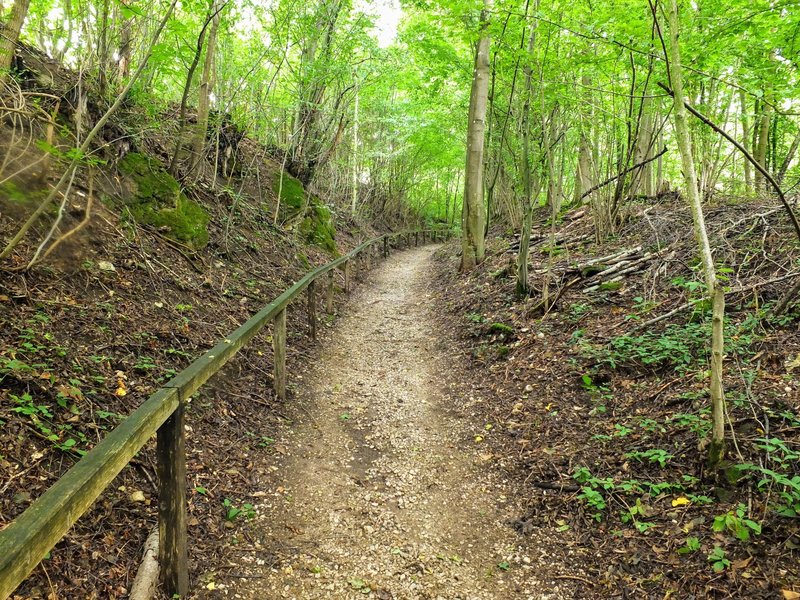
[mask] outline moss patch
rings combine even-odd
[[[301,210],[304,206],[306,202],[306,193],[301,182],[287,173],[284,173],[282,184],[280,175],[273,180],[272,189],[277,197],[280,189],[280,202],[285,211],[294,212]]]
[[[6,181],[0,185],[0,199],[6,200],[21,205],[26,205],[43,199],[46,192],[41,190],[32,191],[31,189],[22,187],[16,184],[12,181]]]
[[[199,249],[208,243],[208,225],[210,218],[208,212],[199,204],[189,199],[183,194],[177,181],[163,169],[159,163],[140,153],[129,153],[119,162],[119,169],[135,185],[134,196],[127,204],[132,215],[138,222],[157,227],[167,227],[172,238]]]
[[[305,217],[299,227],[300,233],[304,236],[306,240],[324,249],[332,255],[337,255],[338,251],[335,240],[335,229],[330,209],[315,198],[312,198]]]

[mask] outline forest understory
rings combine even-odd
[[[458,236],[418,263],[403,295],[388,279],[411,271],[398,260],[379,276],[352,275],[357,284],[380,283],[363,308],[359,339],[337,334],[369,360],[382,354],[364,320],[395,322],[384,344],[405,343],[394,306],[415,323],[427,355],[410,346],[383,367],[419,394],[399,395],[409,412],[369,409],[370,395],[356,398],[370,419],[342,418],[338,404],[323,405],[327,427],[315,427],[300,386],[320,352],[310,341],[306,305],[288,304],[288,398],[277,400],[271,327],[267,327],[189,401],[187,412],[189,597],[218,597],[234,588],[246,547],[260,551],[256,527],[272,500],[286,503],[286,520],[271,523],[298,537],[280,465],[293,463],[283,437],[300,423],[305,447],[326,446],[318,432],[338,433],[395,419],[383,438],[388,462],[408,423],[430,428],[420,440],[444,459],[416,470],[417,447],[384,473],[402,472],[417,498],[441,469],[453,485],[437,498],[463,542],[497,534],[492,552],[438,556],[421,545],[368,547],[368,552],[402,549],[371,564],[374,589],[364,580],[334,580],[328,597],[392,597],[390,564],[416,585],[438,566],[459,576],[459,594],[504,597],[800,599],[800,122],[800,0],[556,2],[502,0],[407,2],[212,0],[13,0],[0,7],[0,597],[17,599],[126,598],[159,510],[155,441],[151,439],[26,579],[2,548],[30,548],[9,525],[157,389],[307,273],[383,233],[423,229]],[[277,532],[276,552],[242,588],[259,598],[262,578],[280,595],[299,555]],[[344,273],[335,270],[335,311],[316,305],[319,327],[333,331],[344,305]],[[308,534],[300,589],[316,598],[315,549],[324,546]],[[344,453],[327,455],[331,483],[364,491],[361,480],[335,471],[352,447],[342,435]],[[334,362],[321,361],[316,403],[336,395]],[[445,596],[447,579],[404,589],[413,600]],[[480,529],[458,521],[458,501],[467,494]],[[185,567],[179,581],[164,581],[162,599],[186,587]],[[338,530],[325,541],[332,557],[346,545]],[[425,531],[437,530],[425,503],[417,505]],[[324,493],[305,516],[329,512]],[[404,377],[414,359],[428,364],[414,377]],[[358,571],[354,553],[328,565],[346,565]],[[436,396],[434,413],[411,409]],[[367,463],[381,453],[362,444]],[[362,374],[348,379],[358,396]],[[365,515],[376,500],[364,494]]]
[[[487,431],[476,430],[475,444],[485,445],[494,468],[517,481],[516,494],[528,505],[515,524],[522,535],[545,526],[556,526],[580,553],[579,565],[588,573],[587,588],[576,597],[697,598],[793,598],[800,582],[797,469],[800,415],[800,307],[795,300],[788,312],[776,318],[767,309],[777,303],[796,276],[798,249],[781,208],[769,202],[723,200],[707,209],[707,220],[728,271],[729,303],[725,381],[727,409],[728,458],[719,477],[705,466],[710,421],[707,384],[709,311],[701,293],[690,217],[680,199],[673,195],[638,202],[612,242],[597,246],[590,213],[584,207],[567,212],[554,228],[544,225],[531,235],[532,296],[523,301],[516,296],[514,251],[519,237],[498,231],[488,237],[487,260],[469,275],[455,275],[459,250],[454,243],[440,251],[439,293],[446,300],[447,318],[461,332],[462,348],[473,364],[472,382],[486,400],[472,409],[494,427]],[[541,301],[546,281],[549,285],[546,315]]]
[[[78,169],[69,203],[53,205],[13,252],[0,281],[0,424],[0,527],[10,522],[156,389],[312,268],[376,235],[369,223],[329,211],[322,202],[285,175],[281,207],[276,204],[280,166],[267,149],[233,129],[236,146],[226,162],[210,156],[199,177],[181,191],[176,211],[160,209],[159,203],[174,202],[179,185],[166,171],[177,119],[175,107],[159,117],[160,128],[142,130],[144,108],[131,102],[107,125],[96,146],[103,164]],[[188,438],[189,516],[193,569],[216,562],[221,549],[246,521],[228,516],[255,500],[251,455],[272,451],[271,436],[283,416],[272,390],[272,344],[265,331],[190,401]],[[141,558],[144,542],[158,520],[153,439],[11,597],[16,598],[118,598],[126,595]],[[10,119],[3,121],[0,151],[5,157],[4,174],[31,163],[39,166],[3,183],[0,239],[10,240],[61,171],[46,166],[53,155],[60,165],[69,142],[50,132],[51,154],[34,141],[49,136],[45,126]],[[32,48],[22,54],[28,70],[24,90],[62,97],[75,83],[75,75]],[[305,308],[293,305],[288,309],[289,365],[302,365],[308,345]],[[73,231],[35,269],[24,269],[52,222],[61,213],[61,232]],[[67,124],[73,115],[68,103],[41,104]],[[156,204],[151,215],[170,215],[170,220],[147,222],[147,201]],[[337,303],[343,280],[336,274]]]

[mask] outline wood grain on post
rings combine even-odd
[[[189,584],[187,539],[185,437],[184,416],[185,408],[182,400],[178,407],[157,432],[157,469],[159,484],[159,559],[162,585],[168,597],[176,595],[184,597],[188,594]]]
[[[311,281],[307,289],[307,307],[308,313],[309,333],[312,340],[316,340],[317,336],[316,300],[316,281]]]
[[[274,364],[274,389],[276,396],[279,400],[285,400],[286,396],[286,310],[282,309],[275,317],[273,324],[273,342]]]
[[[328,271],[328,281],[327,290],[326,307],[326,311],[329,315],[333,314],[334,290],[334,278],[335,272],[332,268],[332,270]]]
[[[350,262],[349,260],[344,263],[344,289],[345,293],[349,293],[350,289]]]

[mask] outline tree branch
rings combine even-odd
[[[594,186],[582,194],[579,200],[583,200],[587,196],[598,189],[607,185],[635,170],[657,159],[667,152],[668,148],[665,146],[659,153],[641,162],[626,169],[620,173]]]

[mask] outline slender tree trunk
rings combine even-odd
[[[759,164],[766,168],[766,162],[769,138],[770,124],[772,116],[772,108],[771,103],[763,102],[758,129],[758,142],[754,150],[755,152],[754,157]],[[765,179],[761,173],[756,172],[755,177],[755,187],[757,192],[762,192],[765,188]],[[769,99],[769,91],[766,98]]]
[[[493,0],[484,0],[484,8],[481,14],[481,36],[477,46],[470,102],[467,138],[467,154],[465,168],[464,202],[462,208],[462,250],[461,271],[468,271],[484,260],[485,253],[485,238],[484,225],[486,217],[483,192],[484,158],[484,138],[488,97],[489,71],[489,53],[490,41],[488,26]]]
[[[679,45],[679,17],[677,0],[671,0],[668,13],[670,34],[670,72],[673,89],[674,106],[673,111],[676,138],[681,156],[685,182],[686,196],[692,212],[695,234],[699,249],[708,296],[712,303],[711,377],[710,388],[712,411],[712,436],[708,457],[709,466],[714,469],[718,468],[724,456],[725,449],[724,428],[724,395],[722,379],[723,371],[723,346],[725,299],[723,289],[717,280],[713,256],[708,238],[699,191],[692,148],[683,88],[681,60]]]
[[[580,202],[584,192],[592,187],[592,160],[591,137],[590,135],[592,126],[591,92],[589,88],[592,82],[590,75],[584,74],[582,77],[581,82],[584,87],[583,95],[586,100],[584,114],[582,114],[580,136],[575,178],[574,203]]]
[[[652,155],[654,131],[653,100],[645,97],[642,101],[640,124],[637,133],[633,164],[644,163]],[[652,163],[647,162],[632,174],[629,194],[634,197],[640,189],[647,196],[652,196]]]
[[[98,46],[98,59],[99,89],[101,96],[105,94],[107,89],[108,43],[109,18],[110,6],[110,0],[103,0],[101,18]]]
[[[520,245],[517,258],[517,271],[516,292],[520,297],[529,294],[528,267],[530,238],[533,208],[532,203],[533,188],[531,174],[530,147],[530,109],[533,93],[532,77],[533,73],[533,51],[535,47],[538,24],[538,19],[534,19],[528,41],[528,54],[525,58],[524,68],[525,86],[525,98],[522,113],[522,151],[521,172],[523,184],[523,196],[522,200],[523,216],[520,237]],[[537,0],[533,11],[538,14],[539,0]]]
[[[122,14],[122,18],[120,30],[120,37],[118,54],[119,58],[117,71],[118,85],[123,85],[129,74],[131,58],[131,48],[132,38],[131,33],[132,23],[132,19],[126,15],[124,10],[121,10]],[[123,8],[128,6],[129,0],[121,0]]]
[[[794,137],[794,138],[789,150],[777,173],[775,178],[778,185],[781,185],[791,163],[800,145],[800,132]]]
[[[554,153],[558,138],[558,126],[559,106],[557,103],[551,112],[545,140],[544,149],[548,175],[547,182],[547,204],[555,220],[561,208],[561,204],[560,189],[558,183],[558,175],[555,165]]]
[[[27,15],[30,0],[15,0],[12,6],[10,16],[0,33],[0,82],[5,81],[11,66],[16,45],[21,30]]]
[[[351,210],[351,214],[355,216],[357,210],[358,192],[358,141],[359,119],[359,90],[358,83],[356,83],[355,92],[354,110],[353,133],[352,168]]]
[[[747,151],[753,153],[750,147],[751,137],[751,131],[746,92],[742,89],[739,92],[739,100],[741,113],[742,137],[742,144]],[[752,171],[750,162],[744,157],[744,168],[745,192],[748,193],[752,190]]]
[[[454,188],[452,204],[452,208],[450,212],[450,220],[448,224],[451,228],[454,224],[456,213],[457,201],[459,194],[459,188],[461,184],[461,172],[460,168],[457,172],[456,183]]]
[[[192,163],[190,169],[191,173],[197,173],[203,159],[203,153],[205,146],[210,110],[210,97],[214,87],[215,61],[217,36],[220,20],[220,14],[218,11],[212,21],[206,44],[205,57],[199,90],[197,122],[191,143]]]
[[[181,101],[180,106],[178,129],[175,142],[175,146],[169,168],[169,172],[173,177],[177,176],[179,159],[183,146],[183,139],[186,126],[186,113],[189,95],[195,72],[201,58],[206,32],[208,27],[213,18],[215,18],[221,8],[215,11],[214,8],[215,1],[211,0],[206,18],[198,35],[194,56],[188,70]]]

